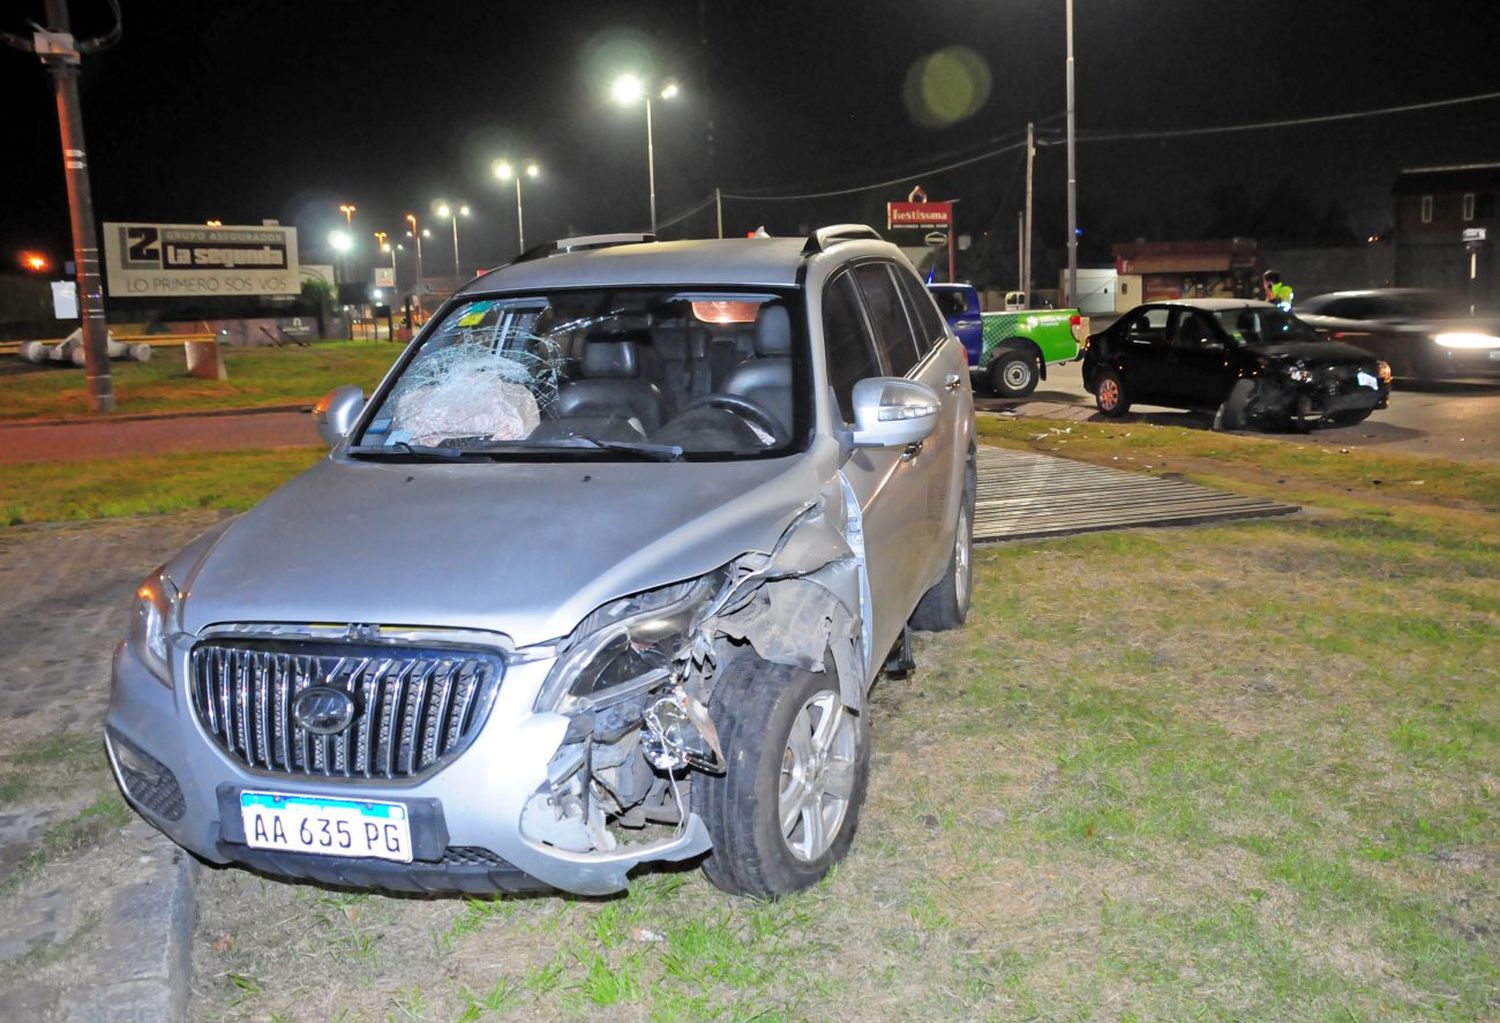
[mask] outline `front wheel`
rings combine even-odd
[[[1036,389],[1039,377],[1038,361],[1033,353],[1017,349],[997,351],[990,365],[990,380],[992,391],[1003,397],[1025,397]]]
[[[808,888],[848,852],[867,785],[870,736],[867,715],[849,710],[843,703],[831,656],[824,658],[828,670],[816,672],[765,662],[748,655],[731,660],[716,688],[711,709],[727,761],[724,776],[696,775],[693,782],[693,799],[714,844],[702,868],[714,885],[733,894],[774,897]]]

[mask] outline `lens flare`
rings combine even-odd
[[[944,129],[976,114],[986,104],[991,89],[992,77],[985,59],[973,49],[963,46],[950,46],[918,59],[908,70],[904,85],[904,99],[909,115],[919,126]]]

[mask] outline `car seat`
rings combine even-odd
[[[754,356],[732,369],[716,390],[747,398],[763,406],[778,418],[789,436],[793,426],[792,388],[793,376],[791,353],[792,342],[790,320],[785,306],[778,302],[767,302],[760,308],[755,321],[753,333]]]
[[[584,346],[580,369],[583,378],[564,385],[558,392],[555,413],[558,418],[583,417],[622,417],[636,419],[647,434],[660,427],[664,417],[664,400],[661,391],[654,383],[640,378],[641,361],[637,343],[632,340],[590,340]]]

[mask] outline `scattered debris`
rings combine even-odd
[[[221,954],[229,950],[233,944],[233,938],[231,934],[226,933],[221,936],[212,942],[211,947],[212,951],[217,954]]]
[[[643,943],[663,943],[666,939],[663,933],[647,928],[640,926],[636,926],[632,928],[630,933],[632,940]]]

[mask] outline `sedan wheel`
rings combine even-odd
[[[1130,402],[1120,378],[1111,370],[1102,370],[1095,381],[1096,406],[1103,415],[1113,418],[1122,415],[1129,410]]]

